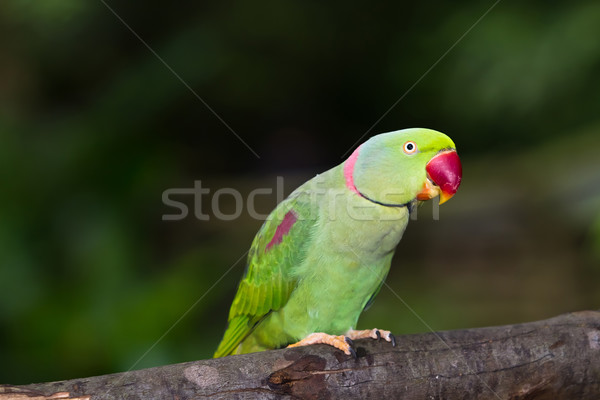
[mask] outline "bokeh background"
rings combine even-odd
[[[288,195],[299,183],[341,162],[361,137],[415,125],[446,131],[456,142],[464,164],[464,185],[434,221],[431,204],[422,207],[400,243],[388,281],[394,292],[384,287],[373,306],[361,318],[360,327],[382,327],[398,334],[525,322],[577,310],[600,309],[600,5],[597,1],[560,2],[536,1],[493,1],[355,2],[268,1],[260,2],[105,2],[169,65],[171,71],[99,0],[2,0],[0,8],[0,383],[24,383],[82,377],[210,357],[224,331],[228,308],[244,266],[243,256],[262,222],[245,212],[232,222],[215,219],[211,197],[218,188],[230,187],[245,195],[257,188],[273,189],[273,195],[258,196],[257,210],[266,213],[276,205],[277,175],[285,178],[281,189]],[[162,203],[162,193],[168,188],[191,188],[198,179],[211,193],[200,198],[208,221],[195,219],[191,195],[174,196],[191,208],[187,219],[165,222],[162,217],[179,211]],[[232,197],[222,196],[217,206],[222,213],[236,212]],[[247,145],[243,143],[189,89],[193,89]]]

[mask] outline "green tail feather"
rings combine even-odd
[[[248,328],[248,324],[249,320],[247,316],[239,316],[230,321],[224,337],[214,354],[213,358],[221,357],[233,354],[241,342],[250,332]]]

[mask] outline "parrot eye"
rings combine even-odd
[[[416,143],[412,141],[409,141],[404,144],[403,149],[406,154],[413,154],[417,151],[417,147]]]

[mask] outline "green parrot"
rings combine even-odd
[[[271,213],[255,237],[248,255],[247,266],[230,309],[227,330],[213,357],[254,352],[263,350],[323,343],[336,347],[349,355],[355,355],[352,340],[369,337],[395,343],[394,337],[388,330],[354,330],[361,312],[370,305],[387,276],[395,249],[407,225],[411,212],[419,202],[440,195],[440,205],[455,194],[461,181],[462,169],[453,141],[446,135],[430,129],[413,128],[376,135],[361,145],[341,164],[311,179],[298,188]]]

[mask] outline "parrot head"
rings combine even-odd
[[[408,204],[415,200],[424,201],[440,195],[440,204],[446,202],[456,193],[462,179],[462,167],[453,141],[445,134],[429,129],[413,128],[376,135],[358,147],[346,162],[344,170],[346,181],[353,190],[370,201],[387,206],[398,206]]]

